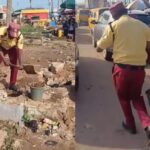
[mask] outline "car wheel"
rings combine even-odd
[[[77,45],[76,44],[75,53],[75,91],[78,91],[79,85],[79,50]]]
[[[79,87],[79,76],[76,72],[75,81],[75,91],[78,91]]]

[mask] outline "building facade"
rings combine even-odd
[[[94,8],[103,7],[107,7],[113,4],[113,3],[117,3],[116,2],[121,0],[86,0],[85,1],[86,8]],[[134,0],[122,0],[125,4],[128,4]]]

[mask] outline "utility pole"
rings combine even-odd
[[[32,0],[28,0],[30,1],[30,10],[32,7]]]
[[[49,10],[51,18],[53,15],[52,16],[53,12],[53,0],[49,0]]]
[[[51,0],[51,11],[53,14],[53,0]]]
[[[6,17],[7,26],[9,24],[11,20],[12,6],[12,0],[7,0],[7,19]]]
[[[58,11],[60,7],[60,1],[58,0]]]
[[[88,0],[88,9],[90,9],[90,0]]]

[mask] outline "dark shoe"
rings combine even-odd
[[[137,132],[136,128],[132,128],[127,125],[126,123],[122,122],[122,124],[123,128],[131,134],[136,134]]]
[[[146,135],[149,140],[150,138],[150,126],[149,126],[145,128]]]
[[[10,85],[9,87],[9,91],[10,90],[17,92],[18,90],[16,86],[14,85]]]

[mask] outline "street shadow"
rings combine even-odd
[[[91,35],[89,32],[89,30],[85,29],[80,29],[80,28],[76,30],[76,43],[81,44],[92,44],[92,40]]]
[[[123,117],[114,88],[112,82],[111,74],[112,70],[112,64],[99,59],[92,58],[80,57],[79,62],[79,88],[78,92],[76,96],[76,140],[77,144],[82,145],[100,148],[100,149],[111,149],[118,150],[123,149],[130,150],[134,149],[135,150],[143,150],[146,145],[146,137],[140,125],[139,120],[135,114],[137,124],[138,134],[134,135],[129,134],[122,128],[121,124]],[[76,149],[80,150],[80,146]]]
[[[89,30],[85,28],[86,29],[77,28],[76,33],[85,34],[86,34],[90,31]]]

